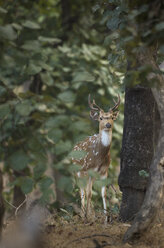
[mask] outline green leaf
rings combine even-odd
[[[45,123],[45,128],[49,130],[53,128],[62,127],[68,126],[69,120],[68,116],[64,115],[57,115],[59,116],[49,118]]]
[[[41,79],[44,84],[50,86],[54,85],[54,81],[50,73],[49,72],[45,72],[40,74],[41,75]]]
[[[53,182],[53,180],[49,177],[44,177],[44,178],[40,180],[39,185],[42,192],[43,192],[48,189]]]
[[[33,189],[34,184],[33,179],[29,177],[25,177],[21,182],[20,186],[23,193],[26,194],[30,193]]]
[[[60,39],[56,38],[46,37],[40,36],[39,35],[38,40],[44,43],[55,44],[59,43],[62,41]]]
[[[58,97],[61,101],[66,103],[73,102],[75,101],[75,97],[76,97],[74,93],[71,91],[65,91],[65,92],[58,94]]]
[[[34,29],[40,29],[40,25],[37,23],[32,21],[26,20],[28,21],[25,21],[22,25],[27,28]]]
[[[81,82],[82,81],[87,82],[91,82],[95,80],[95,77],[93,75],[86,71],[84,72],[85,71],[80,71],[73,74],[73,82]]]
[[[164,22],[161,22],[159,23],[155,26],[155,28],[157,31],[162,31],[164,28]]]
[[[110,178],[105,178],[107,179],[102,179],[104,180],[100,179],[96,180],[95,183],[95,188],[99,189],[103,187],[104,186],[106,186],[110,184],[111,183],[109,179]],[[89,171],[91,172],[89,173],[91,177],[95,178],[96,176],[96,174],[93,174],[96,172],[92,171],[93,172]],[[99,176],[98,174],[97,176]]]
[[[53,71],[53,67],[52,67],[47,63],[46,65],[46,63],[42,61],[38,61],[38,65],[42,67],[44,69],[48,71]]]
[[[5,25],[7,26],[2,27],[4,26],[0,26],[0,37],[4,39],[11,40],[11,41],[16,39],[17,37],[17,35],[12,26],[13,25]]]
[[[114,17],[108,20],[107,25],[108,29],[112,30],[116,30],[117,29],[119,24],[120,24],[120,19],[119,18],[114,16]]]
[[[16,111],[22,116],[28,116],[34,109],[34,108],[31,104],[31,102],[23,102],[16,105]]]
[[[87,184],[88,180],[87,177],[82,177],[84,178],[77,178],[77,184],[79,188],[85,188]]]
[[[43,204],[50,204],[51,201],[56,199],[55,198],[54,191],[50,188],[45,189],[42,193],[42,195],[40,199],[40,203]]]
[[[28,51],[35,51],[39,49],[40,47],[40,45],[38,41],[34,40],[29,40],[31,41],[27,41],[20,47]]]
[[[47,135],[47,138],[49,142],[54,144],[58,142],[59,142],[62,137],[63,133],[60,129],[53,129],[49,131]]]
[[[65,191],[69,193],[72,192],[73,188],[72,180],[71,177],[61,176],[58,182],[57,183],[58,188],[60,188],[60,190]]]
[[[163,54],[164,54],[164,45],[162,45],[159,47],[159,51]],[[164,71],[163,69],[162,71]]]
[[[140,170],[139,173],[140,176],[144,178],[148,178],[149,177],[149,173],[144,170]]]
[[[70,128],[73,132],[75,130],[85,132],[87,129],[88,131],[89,126],[88,128],[88,122],[87,122],[83,120],[78,120],[80,121],[77,121],[73,123],[72,124],[70,127]]]
[[[60,155],[65,153],[71,150],[72,149],[72,145],[70,141],[65,141],[67,142],[61,141],[57,144],[56,143],[55,150],[56,155]]]
[[[82,169],[78,166],[80,165],[72,164],[68,166],[68,171],[72,174],[79,172],[80,169]]]
[[[44,149],[42,143],[42,141],[38,135],[36,136],[31,135],[30,138],[29,136],[26,144],[28,145],[28,148],[34,152],[38,153],[40,152],[42,153]],[[40,158],[40,155],[39,156]]]
[[[88,175],[93,178],[98,178],[96,177],[100,178],[100,177],[99,173],[94,171],[95,170],[90,169],[88,172]],[[103,180],[102,179],[102,181],[103,181]]]
[[[0,86],[0,96],[1,96],[5,93],[7,92],[7,88],[6,90],[3,86]]]
[[[25,151],[20,150],[18,151],[13,153],[9,158],[10,167],[15,170],[18,171],[25,169],[28,165],[28,164],[30,161],[29,157],[23,152]]]
[[[2,13],[6,14],[8,11],[1,7],[0,8],[0,13]]]
[[[100,9],[100,5],[98,4],[97,4],[92,7],[92,11],[95,12]]]
[[[38,164],[34,167],[34,172],[33,170],[34,174],[34,179],[37,180],[43,175],[46,169],[46,168],[45,164],[40,163],[36,163]]]
[[[1,119],[7,117],[10,113],[11,110],[10,109],[9,104],[1,104],[0,107],[0,117]]]
[[[68,156],[68,158],[80,159],[81,158],[85,157],[87,152],[82,150],[83,151],[71,151]]]
[[[12,27],[16,28],[15,29],[19,31],[22,30],[22,26],[17,23],[12,23]]]
[[[36,65],[31,62],[27,68],[26,72],[28,73],[26,74],[33,75],[34,75],[40,72],[42,69],[40,66]]]

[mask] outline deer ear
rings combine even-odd
[[[119,114],[119,111],[115,111],[117,112],[113,112],[112,117],[113,120],[116,120]]]
[[[99,112],[92,110],[90,112],[90,117],[94,120],[98,120],[99,118]]]

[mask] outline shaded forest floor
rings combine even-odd
[[[160,211],[157,220],[154,224],[151,230],[141,237],[139,240],[133,241],[133,243],[123,244],[122,242],[123,236],[130,224],[123,223],[119,222],[117,217],[113,219],[111,223],[104,225],[102,216],[93,223],[84,223],[80,217],[76,215],[68,219],[68,216],[60,216],[57,214],[50,214],[44,223],[39,240],[39,246],[28,244],[29,240],[29,236],[25,235],[24,236],[25,232],[21,232],[21,228],[17,225],[15,220],[7,220],[2,236],[5,236],[6,232],[6,237],[7,242],[10,241],[10,245],[6,245],[2,247],[17,248],[72,248],[109,248],[127,248],[131,247],[138,248],[164,248],[164,212]],[[33,223],[29,222],[29,230],[33,232],[36,224],[34,220]],[[10,228],[11,232],[8,232]],[[23,240],[23,236],[26,238]]]
[[[139,240],[137,240],[130,244],[123,244],[122,241],[123,236],[127,229],[129,225],[115,221],[113,223],[105,225],[101,223],[89,223],[85,224],[76,219],[71,222],[64,221],[60,223],[51,223],[47,224],[43,238],[44,242],[43,247],[46,248],[90,248],[101,248],[105,247],[116,248],[126,248],[130,247],[141,248],[149,248],[147,247],[156,248],[164,248],[164,220],[162,224],[159,220],[154,225],[150,232],[145,235]]]

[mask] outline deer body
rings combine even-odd
[[[106,174],[109,166],[110,160],[110,147],[111,139],[108,133],[109,138],[105,137],[104,141],[103,138],[100,134],[96,134],[94,135],[87,138],[82,142],[81,142],[74,147],[74,150],[80,151],[83,150],[87,152],[86,156],[84,158],[78,159],[74,159],[73,161],[78,164],[82,166],[81,171],[82,172],[86,172],[90,169],[92,169],[98,172],[102,175]],[[104,144],[105,142],[105,146]]]
[[[89,103],[91,110],[90,115],[92,119],[99,121],[99,133],[88,137],[83,141],[77,144],[74,148],[75,151],[86,151],[86,156],[82,158],[78,159],[73,159],[73,163],[75,163],[81,166],[81,170],[77,173],[78,177],[88,176],[88,170],[93,170],[99,173],[101,178],[103,179],[107,178],[108,174],[108,170],[110,162],[110,149],[112,138],[113,121],[117,118],[118,112],[113,111],[118,108],[120,101],[120,97],[117,104],[111,109],[106,113],[96,105],[95,101],[91,104],[89,96]],[[81,200],[81,205],[82,211],[87,219],[91,213],[91,203],[92,189],[93,179],[90,177],[88,177],[88,182],[86,188],[80,188]],[[106,222],[107,220],[107,215],[106,192],[106,188],[104,185],[101,190],[102,198],[103,202],[104,212],[106,216]],[[85,193],[87,197],[87,205],[85,209]]]

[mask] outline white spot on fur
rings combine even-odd
[[[102,131],[101,137],[101,141],[104,146],[109,146],[111,142],[112,138],[112,133],[110,132]]]

